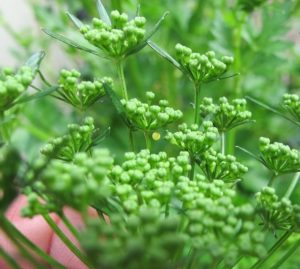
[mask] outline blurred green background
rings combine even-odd
[[[206,84],[201,96],[237,98],[251,95],[275,106],[279,105],[282,95],[287,92],[299,94],[300,82],[300,37],[299,33],[300,19],[300,1],[260,1],[262,5],[252,10],[251,5],[256,1],[196,0],[156,0],[148,1],[140,1],[141,14],[147,18],[148,28],[152,27],[165,11],[171,12],[152,40],[174,56],[176,42],[190,47],[195,51],[204,52],[212,49],[219,55],[228,55],[236,57],[230,74],[240,73],[239,76]],[[27,28],[12,29],[11,24],[17,18],[7,17],[3,15],[1,27],[12,37],[16,45],[13,50],[1,52],[13,56],[20,65],[34,52],[42,49],[48,54],[42,64],[42,71],[54,85],[60,72],[56,66],[79,69],[87,80],[94,77],[113,76],[117,87],[118,82],[115,68],[104,60],[71,48],[48,37],[41,31],[32,31]],[[149,90],[155,91],[158,97],[168,99],[172,106],[183,110],[187,122],[191,121],[192,115],[193,85],[177,70],[148,47],[126,61],[125,72],[130,97],[137,97],[145,101],[144,93]],[[246,195],[261,188],[269,176],[268,171],[255,161],[234,148],[234,143],[257,153],[258,137],[263,136],[288,144],[296,148],[300,146],[299,128],[254,104],[248,103],[256,123],[239,128],[228,143],[230,152],[235,154],[248,165],[250,169],[240,187]],[[48,97],[20,107],[18,120],[14,125],[13,143],[31,160],[38,155],[40,146],[53,136],[63,133],[68,123],[79,121],[82,116],[62,103]],[[69,11],[83,21],[89,22],[97,13],[94,0],[51,0],[45,1],[27,0],[35,21],[39,28],[46,28],[76,40],[82,39],[64,12]],[[128,148],[127,136],[124,135],[125,127],[116,114],[108,98],[96,105],[86,113],[95,118],[97,126],[104,129],[111,126],[111,135],[103,143],[110,149],[118,160]],[[138,3],[133,0],[109,0],[103,1],[108,10],[117,9],[134,16]],[[173,151],[172,147],[165,148],[166,143],[162,139],[155,144],[156,150]],[[283,192],[286,188],[286,182],[292,175],[280,179],[277,183]],[[144,147],[144,142],[137,136],[139,149]],[[241,2],[249,4],[249,10],[242,9]],[[300,196],[299,187],[292,199]],[[169,128],[175,129],[176,125]]]

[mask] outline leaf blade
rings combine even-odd
[[[78,29],[81,29],[84,25],[79,19],[70,13],[68,12],[66,12],[67,15],[73,23]]]
[[[111,21],[109,16],[101,0],[97,0],[97,8],[100,19],[108,25],[111,26]]]
[[[35,53],[26,61],[25,65],[30,67],[35,71],[39,69],[40,65],[46,54],[44,51],[40,51]]]

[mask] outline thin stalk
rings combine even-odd
[[[195,105],[194,112],[194,122],[195,124],[199,124],[199,109],[200,95],[201,87],[201,83],[196,83],[195,86],[194,104]]]
[[[124,69],[122,60],[120,60],[116,62],[117,69],[118,75],[121,85],[121,90],[123,98],[127,101],[128,100],[128,96],[126,82],[124,74]],[[133,132],[129,127],[129,141],[131,149],[134,153],[135,150],[133,136]]]
[[[221,145],[221,153],[224,154],[225,154],[225,133],[223,132],[220,134],[221,140],[220,139]]]
[[[275,252],[283,245],[293,232],[293,229],[289,229],[291,230],[286,231],[273,246],[268,252],[268,254],[263,258],[257,261],[251,268],[252,269],[263,268],[265,267],[261,267],[266,261],[270,259]]]
[[[79,237],[79,233],[78,231],[65,215],[62,211],[60,214],[61,219],[69,230],[75,237],[78,241]]]
[[[17,263],[14,258],[9,255],[5,250],[0,247],[0,257],[4,257],[3,258],[9,266],[13,269],[22,269]]]
[[[148,133],[146,132],[148,131],[144,131],[144,135],[147,149],[151,151],[152,146],[151,141],[151,139]]]
[[[135,148],[133,136],[133,132],[130,128],[129,130],[129,139],[131,151],[135,152]]]
[[[125,79],[124,74],[123,62],[120,60],[121,61],[117,61],[117,68],[118,74],[121,84],[121,90],[123,98],[127,101],[128,100],[128,96],[126,83]]]
[[[190,180],[193,180],[194,179],[195,167],[195,160],[193,156],[190,156],[190,160],[191,168],[189,175]]]
[[[294,253],[300,246],[300,240],[296,241],[295,243],[285,255],[270,268],[272,269],[276,269],[280,268],[281,265],[291,257]]]
[[[15,239],[16,237],[18,241],[22,241],[25,245],[38,255],[50,265],[55,268],[62,269],[66,269],[66,267],[65,267],[50,256],[40,248],[31,241],[25,236],[17,229],[16,230],[15,226],[10,223],[5,217],[1,217],[0,220],[0,226],[6,225],[11,231],[12,234],[13,232],[13,236]]]
[[[284,197],[289,198],[293,192],[299,180],[300,176],[300,172],[297,172],[294,177],[286,193],[285,193]]]
[[[277,176],[276,172],[275,174],[274,172],[268,183],[268,186],[271,187],[272,187]]]
[[[21,255],[23,257],[28,261],[34,266],[33,268],[43,269],[45,267],[35,259],[33,256],[21,243],[18,237],[11,228],[9,225],[8,227],[6,222],[3,222],[1,226],[2,229],[5,233],[10,239],[17,248]]]
[[[53,220],[50,216],[45,214],[43,217],[48,224],[51,228],[64,243],[80,260],[90,268],[93,268],[85,255],[70,241]]]

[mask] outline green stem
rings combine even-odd
[[[189,175],[190,180],[192,181],[194,179],[195,167],[195,160],[193,156],[190,156],[190,160],[191,168]]]
[[[299,180],[300,176],[300,172],[297,172],[294,177],[285,195],[283,196],[289,199],[294,190]]]
[[[223,132],[220,134],[221,138],[221,152],[224,156],[225,152],[225,133]]]
[[[147,149],[151,151],[152,146],[151,141],[151,139],[148,133],[146,132],[148,131],[144,131],[144,135]]]
[[[283,263],[289,259],[300,246],[300,240],[296,241],[295,243],[290,249],[280,260],[276,262],[276,264],[271,267],[271,269],[275,269],[280,268]]]
[[[16,238],[17,238],[18,241],[21,241],[34,252],[38,255],[50,265],[55,268],[62,269],[66,269],[66,267],[65,267],[50,256],[37,246],[31,241],[26,237],[8,221],[5,217],[1,217],[0,220],[0,226],[3,227],[3,225],[4,225],[10,229],[13,237]]]
[[[123,98],[127,101],[128,100],[128,96],[126,83],[125,79],[124,74],[123,62],[120,60],[118,61],[117,62],[117,68],[118,74],[121,84],[121,90]]]
[[[65,215],[62,211],[60,214],[59,214],[62,220],[71,233],[74,235],[77,240],[79,240],[79,233],[78,231]]]
[[[12,269],[22,269],[13,258],[0,247],[0,257],[4,257],[2,258],[7,262],[5,263],[9,264]]]
[[[268,186],[271,187],[272,187],[277,176],[276,172],[275,174],[274,172],[268,183]]]
[[[195,105],[194,112],[194,122],[195,124],[199,124],[199,109],[200,95],[201,87],[201,83],[196,83],[195,86],[194,104]]]
[[[4,221],[1,225],[1,228],[10,239],[17,248],[21,255],[23,257],[31,263],[34,267],[35,268],[42,269],[45,267],[40,263],[33,257],[31,253],[29,253],[27,249],[22,245],[20,240],[19,240],[18,236],[11,227],[11,226],[6,224],[8,223]]]
[[[129,138],[131,151],[135,152],[135,148],[133,136],[133,132],[130,128],[129,130]]]
[[[292,227],[291,229],[285,232],[273,246],[268,252],[268,254],[263,258],[257,261],[251,268],[251,269],[264,268],[266,267],[261,267],[266,261],[270,259],[273,254],[277,251],[290,236],[293,232],[293,231]]]
[[[50,216],[45,214],[43,217],[48,224],[51,228],[64,243],[80,260],[90,268],[93,268],[87,258],[67,237],[61,230],[53,220]]]

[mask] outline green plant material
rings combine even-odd
[[[201,117],[212,121],[214,125],[219,131],[219,132],[224,133],[238,126],[248,123],[252,122],[251,118],[253,113],[249,112],[246,107],[247,103],[245,99],[234,99],[230,104],[226,97],[221,97],[218,104],[214,104],[212,98],[204,98],[200,105],[200,113]]]
[[[285,94],[283,97],[283,103],[282,105],[283,107],[295,120],[296,121],[300,123],[300,99],[298,95],[294,94]]]
[[[238,0],[238,7],[239,5],[241,9],[246,12],[249,13],[253,12],[254,10],[255,9],[264,4],[268,0]]]
[[[213,127],[213,123],[209,121],[204,121],[201,128],[196,124],[191,125],[190,127],[186,124],[182,124],[178,126],[179,131],[174,133],[168,132],[166,139],[172,144],[178,146],[181,150],[188,151],[190,155],[195,157],[200,156],[212,146],[218,139],[218,133],[217,128]]]
[[[78,82],[81,75],[79,71],[73,70],[70,71],[66,70],[61,70],[60,75],[58,83],[59,87],[55,95],[60,99],[83,111],[87,109],[91,106],[97,102],[105,95],[105,91],[103,85],[103,84],[107,84],[112,85],[112,80],[106,77],[100,80],[96,80],[92,82],[90,81],[86,81]]]
[[[31,83],[34,77],[32,69],[27,66],[23,66],[25,67],[20,68],[18,72],[15,73],[12,69],[8,68],[2,69],[0,77],[0,113],[10,108],[14,105],[14,101],[23,94]]]
[[[170,107],[169,106],[169,102],[166,100],[160,100],[158,105],[153,104],[153,101],[156,95],[152,92],[147,92],[146,95],[147,99],[147,103],[143,103],[136,98],[128,100],[122,99],[121,102],[124,107],[127,117],[137,128],[146,131],[154,131],[158,129],[162,128],[172,123],[177,121],[182,118],[183,114],[180,110],[176,110]]]
[[[90,152],[91,148],[97,145],[107,134],[105,131],[104,134],[99,133],[99,130],[94,128],[94,121],[92,117],[88,117],[84,119],[83,125],[73,124],[68,124],[68,134],[63,136],[52,139],[49,143],[42,147],[41,152],[42,154],[51,158],[67,161],[73,161],[75,154],[79,152]]]
[[[276,194],[275,189],[268,187],[264,187],[261,191],[256,194],[257,206],[260,218],[261,218],[263,229],[269,230],[275,234],[277,230],[288,230],[295,226],[296,222],[294,207],[289,199],[285,198],[280,199]]]
[[[17,189],[16,182],[19,171],[22,161],[18,151],[10,146],[2,146],[0,149],[0,215],[4,212],[16,196],[17,194]]]
[[[210,149],[204,153],[199,160],[195,159],[198,161],[200,167],[207,179],[211,181],[215,179],[219,179],[224,181],[226,183],[235,183],[241,180],[241,177],[248,171],[247,167],[237,161],[235,156],[231,155],[226,155],[219,153],[212,149]]]
[[[197,84],[201,83],[205,83],[220,79],[228,70],[230,66],[233,62],[233,58],[228,56],[222,56],[220,60],[216,58],[215,52],[209,51],[204,54],[196,53],[189,48],[180,44],[176,44],[176,53],[178,61],[183,69],[184,69],[186,74]]]
[[[260,144],[259,147],[261,154],[259,158],[262,164],[270,170],[276,175],[288,173],[292,173],[300,171],[300,153],[297,149],[292,149],[287,145],[277,142],[271,143],[269,138],[261,137],[259,141]]]
[[[186,176],[191,168],[189,161],[189,154],[186,152],[181,152],[176,158],[167,156],[166,152],[161,152],[157,154],[150,154],[150,150],[143,150],[138,153],[129,152],[125,154],[126,160],[120,165],[114,166],[111,173],[111,179],[114,185],[115,192],[122,204],[122,206],[126,212],[136,212],[141,205],[146,205],[149,207],[159,208],[161,207],[165,208],[167,215],[169,209],[173,194],[176,187],[176,183],[181,176]]]
[[[67,163],[56,160],[51,161],[42,172],[38,181],[34,184],[34,188],[37,193],[31,192],[28,197],[28,206],[23,209],[23,215],[29,217],[50,212],[61,212],[63,206],[67,205],[82,212],[86,211],[88,209],[88,205],[94,204],[109,196],[110,192],[110,189],[107,183],[107,175],[113,164],[113,159],[108,151],[103,149],[96,149],[91,156],[83,152],[75,154],[73,163]],[[47,204],[41,203],[39,196],[46,200]]]
[[[110,219],[112,225],[108,225],[104,222],[90,221],[88,230],[83,233],[81,241],[86,252],[96,268],[126,268],[130,269],[137,268],[146,268],[144,269],[156,268],[160,269],[167,268],[175,268],[182,263],[180,259],[176,259],[176,254],[182,250],[188,238],[188,236],[179,230],[180,226],[180,217],[172,216],[161,219],[159,210],[151,208],[145,206],[136,213],[129,216],[125,222],[121,219],[119,215],[112,215]],[[106,238],[103,240],[100,238]]]

